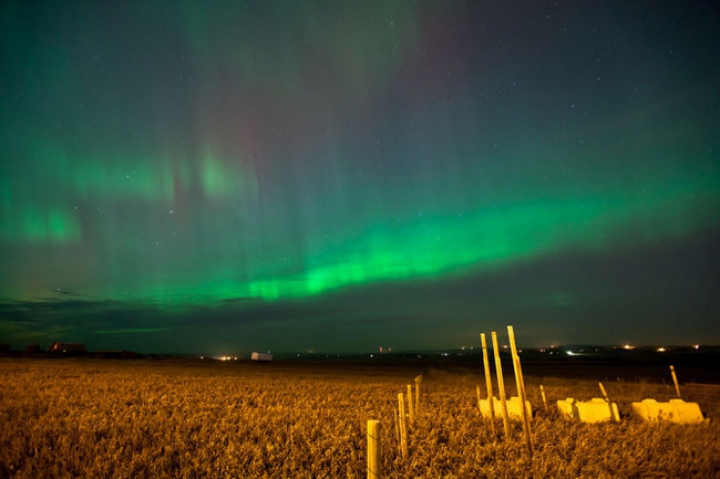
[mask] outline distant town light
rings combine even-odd
[[[657,352],[666,352],[666,348],[664,347],[659,347],[658,349],[657,347]]]
[[[692,347],[696,350],[699,350],[700,345],[698,344],[696,344]]]

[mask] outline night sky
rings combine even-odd
[[[494,2],[400,1],[17,1],[2,1],[0,13],[0,339],[18,349],[33,341],[46,348],[53,341],[84,342],[90,350],[115,349],[168,353],[246,353],[253,350],[326,352],[424,349],[479,345],[478,334],[514,325],[521,347],[556,343],[720,344],[720,5],[713,1]]]

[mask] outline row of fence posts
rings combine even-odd
[[[413,385],[407,384],[407,393],[398,393],[398,410],[394,411],[396,431],[401,456],[404,460],[409,456],[408,439],[408,423],[412,426],[415,416],[419,413],[420,407],[420,395],[422,379],[422,374],[414,378],[414,398],[413,395]],[[379,420],[368,420],[367,425],[367,475],[368,479],[381,479],[381,426]]]
[[[395,421],[401,457],[405,460],[408,456],[408,422],[412,425],[415,416],[420,410],[420,390],[422,379],[422,375],[415,377],[415,397],[413,401],[413,385],[407,384],[407,396],[403,393],[398,393],[398,409],[395,413]],[[521,364],[516,345],[513,326],[507,326],[518,397],[521,406],[524,438],[529,452],[532,456],[533,446],[530,417],[526,407],[526,394]],[[381,469],[381,425],[379,420],[367,420],[367,479],[378,479],[382,478]],[[497,334],[494,330],[491,334],[501,411],[505,439],[510,437],[509,419]],[[489,409],[489,420],[493,436],[496,434],[495,425],[493,386],[487,343],[484,332],[480,336],[482,346],[484,374],[486,380],[487,398]],[[541,385],[541,392],[546,411],[547,405],[544,390]],[[479,408],[481,397],[480,386],[476,388]]]

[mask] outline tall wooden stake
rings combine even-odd
[[[530,419],[526,407],[526,397],[524,383],[519,355],[517,353],[513,326],[509,325],[507,327],[512,356],[515,375],[517,392],[520,400],[523,420],[523,429],[526,441],[526,444],[530,453],[532,454],[533,448],[531,433]]]
[[[677,376],[675,370],[674,365],[670,365],[669,368],[670,368],[671,374],[676,392],[678,398],[681,398],[681,394],[678,382]]]
[[[480,336],[482,345],[483,355],[484,374],[485,374],[487,393],[487,397],[489,409],[491,428],[493,436],[496,434],[495,427],[494,401],[490,365],[488,355],[486,338],[484,333],[481,333]]]
[[[381,428],[380,421],[376,420],[368,420],[367,425],[367,479],[381,479],[381,442],[380,438]]]
[[[509,422],[506,399],[502,369],[496,332],[491,332],[494,356],[496,368],[496,372],[502,413],[504,433],[506,438],[509,438],[510,434]]]
[[[401,457],[405,460],[408,456],[407,426],[405,407],[404,394],[399,392],[398,397],[398,412],[400,428],[400,443]]]

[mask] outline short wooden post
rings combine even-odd
[[[490,419],[492,434],[495,435],[495,424],[494,403],[492,382],[490,366],[487,349],[487,344],[485,334],[481,332],[480,336],[482,345],[484,372],[486,381],[487,395]]]
[[[611,401],[602,382],[599,382],[598,384],[602,394],[604,398],[608,405],[610,413],[610,416],[614,422],[619,422],[620,418],[616,416],[614,409],[613,409]]]
[[[476,385],[476,398],[478,409],[479,414],[482,416],[481,397],[481,389],[479,385]]]
[[[380,441],[381,425],[379,420],[368,420],[367,425],[367,479],[381,479],[381,439]]]
[[[603,384],[601,383],[603,382],[599,382],[598,384],[602,394],[604,398],[608,403],[610,402],[609,397]]]
[[[400,445],[401,457],[405,460],[408,456],[407,426],[406,418],[405,405],[404,394],[399,392],[398,397],[398,410],[400,438]]]
[[[500,398],[504,432],[506,439],[510,436],[509,422],[503,376],[496,331],[491,333],[492,340],[498,386],[499,394]]]
[[[526,407],[526,397],[520,359],[517,350],[514,334],[514,327],[510,325],[507,327],[513,362],[518,397],[520,401],[523,421],[523,428],[527,446],[530,453],[532,454],[533,448],[530,421]]]
[[[678,382],[677,376],[675,370],[674,365],[670,365],[669,368],[670,368],[671,374],[676,392],[678,398],[681,398],[681,394]]]
[[[548,409],[547,404],[546,396],[545,392],[544,387],[543,385],[540,385],[540,390],[543,403],[544,407],[544,411],[547,412]]]
[[[412,387],[409,383],[407,386],[407,391],[408,413],[408,420],[410,425],[412,426],[414,422],[413,398],[413,392]]]

